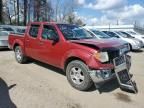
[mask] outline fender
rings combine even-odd
[[[70,49],[72,50],[67,51],[63,57],[61,63],[61,67],[64,69],[66,61],[70,58],[74,58],[72,57],[77,58],[78,58],[84,62],[86,63],[88,59],[92,54],[89,52],[85,50],[79,49]]]
[[[87,66],[91,69],[111,69],[109,68],[113,69],[114,68],[113,64],[102,64],[97,60],[95,59],[92,52],[88,52],[87,50],[77,49],[73,49],[69,51],[68,51],[63,58],[61,64],[61,66],[64,70],[65,66],[66,61],[70,58],[74,58],[72,57],[77,58],[81,60],[85,63],[86,63]]]
[[[14,51],[14,49],[15,45],[19,44],[17,45],[21,46],[23,53],[24,55],[25,53],[25,51],[24,42],[18,39],[16,39],[13,43],[12,47]]]

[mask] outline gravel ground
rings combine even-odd
[[[11,51],[6,50],[4,51],[0,51],[0,108],[97,108],[111,108],[115,107],[120,108],[144,108],[144,83],[143,85],[144,79],[144,52],[134,52],[129,54],[132,56],[132,67],[130,71],[130,72],[134,74],[134,79],[136,80],[139,92],[137,93],[139,94],[134,94],[123,91],[121,91],[118,87],[117,83],[115,83],[115,80],[109,82],[102,88],[102,92],[101,94],[93,87],[90,91],[86,92],[84,92],[76,90],[70,86],[65,76],[65,73],[59,69],[53,67],[39,62],[34,61],[27,64],[18,64],[15,59],[14,57],[14,53]]]

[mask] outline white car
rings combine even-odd
[[[90,33],[90,34],[98,39],[109,39],[112,38],[108,35],[100,31],[93,29],[84,28],[86,31]]]
[[[0,31],[0,48],[8,48],[8,38],[9,32],[5,31]]]
[[[143,47],[144,45],[144,36],[137,33],[133,31],[123,31],[123,33],[126,33],[137,39],[141,40],[143,43]]]
[[[112,37],[119,38],[120,38],[125,41],[129,43],[131,50],[140,50],[142,48],[141,43],[141,42],[134,38],[130,38],[118,31],[102,31]]]

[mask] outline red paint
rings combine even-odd
[[[96,60],[93,56],[94,52],[97,51],[96,49],[85,46],[78,44],[77,43],[85,43],[90,43],[97,46],[101,48],[106,47],[104,48],[111,47],[116,47],[120,45],[120,43],[113,41],[110,42],[97,40],[98,41],[92,40],[79,40],[75,43],[74,43],[71,41],[65,39],[62,33],[59,29],[57,25],[55,23],[41,22],[33,22],[35,23],[30,23],[27,27],[26,33],[25,33],[23,37],[21,35],[21,37],[15,34],[10,34],[9,37],[9,44],[12,50],[13,48],[14,50],[14,46],[17,44],[21,46],[23,50],[23,53],[27,56],[45,63],[64,69],[65,62],[69,59],[69,58],[74,57],[78,58],[85,62],[90,68],[95,69],[109,69],[113,68],[113,65],[111,64],[103,64]],[[46,24],[53,25],[57,32],[59,37],[59,41],[55,44],[53,46],[53,41],[51,40],[44,40],[41,38],[41,34],[43,29],[43,25]],[[29,36],[30,25],[32,24],[40,24],[39,32],[38,33],[38,37],[35,39]]]

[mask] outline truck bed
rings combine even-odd
[[[8,39],[9,41],[9,48],[12,49],[13,49],[15,42],[18,41],[24,42],[24,34],[18,33],[14,33],[16,34],[13,33],[11,34],[10,34]]]

